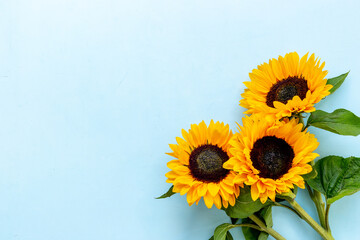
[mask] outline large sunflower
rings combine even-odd
[[[216,207],[220,209],[222,205],[226,208],[229,204],[233,206],[235,203],[235,198],[239,195],[240,191],[239,186],[243,184],[234,184],[233,181],[236,174],[232,171],[223,168],[223,163],[228,160],[231,156],[228,151],[230,146],[228,143],[233,134],[229,130],[229,126],[223,123],[211,121],[208,128],[204,121],[199,124],[192,124],[189,131],[182,130],[182,134],[183,138],[176,137],[177,144],[171,144],[169,145],[173,152],[168,154],[176,159],[171,161],[166,165],[172,170],[166,174],[167,182],[173,183],[173,192],[177,192],[182,195],[187,193],[187,200],[189,204],[198,203],[202,196],[207,207],[211,208],[214,203]]]
[[[231,145],[230,152],[232,156],[228,161],[223,164],[224,168],[235,171],[238,173],[234,179],[234,184],[239,184],[244,183],[251,186],[251,196],[254,201],[259,198],[263,204],[269,198],[274,201],[276,193],[283,193],[287,192],[296,185],[304,189],[304,181],[301,175],[308,173],[313,169],[308,163],[318,156],[314,151],[317,147],[318,143],[314,135],[307,132],[302,132],[303,125],[298,123],[296,119],[274,123],[262,119],[258,116],[254,115],[243,119],[243,127],[239,126],[239,132],[235,133],[229,144]]]
[[[320,64],[320,60],[313,54],[308,59],[308,54],[304,55],[300,60],[298,53],[294,52],[285,55],[285,57],[279,56],[279,59],[272,59],[267,63],[260,65],[249,74],[251,82],[244,82],[247,88],[242,95],[243,99],[239,101],[241,106],[248,109],[245,114],[258,114],[269,119],[280,119],[284,117],[290,117],[293,113],[310,112],[315,111],[314,104],[318,102],[330,93],[329,91],[332,87],[325,78],[327,71],[323,70],[325,63]]]

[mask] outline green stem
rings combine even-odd
[[[295,114],[294,117],[298,119],[299,119],[299,123],[303,124],[302,132],[303,131],[305,131],[308,126],[307,124],[305,127],[304,120],[305,117],[302,116],[301,113],[297,113],[299,114]]]
[[[325,217],[326,229],[328,232],[332,232],[331,231],[329,223],[329,212],[331,204],[327,204],[326,206]]]
[[[296,117],[299,119],[299,123],[303,124],[303,127],[305,127],[304,121],[302,116],[300,114]],[[304,128],[303,129],[304,131]]]
[[[295,209],[310,226],[319,233],[322,238],[326,240],[334,240],[330,232],[327,231],[316,222],[294,199],[292,200],[288,199],[289,204]]]
[[[255,215],[252,215],[248,217],[259,226],[262,230],[262,231],[266,232],[277,240],[287,240],[273,229],[268,227],[267,227],[263,221]]]
[[[261,231],[265,232],[266,231],[254,224],[236,224],[236,226],[241,227],[247,227],[255,229],[259,231]]]
[[[277,206],[285,208],[292,211],[293,212],[299,217],[302,218],[302,216],[296,211],[292,208],[286,205],[281,204],[277,202],[274,202],[274,205]]]
[[[321,226],[327,230],[328,230],[326,223],[325,216],[325,205],[322,198],[321,193],[314,189],[315,190],[311,190],[310,186],[307,183],[306,185],[307,189],[312,200],[315,204],[320,222]]]
[[[321,225],[326,229],[325,211],[325,203],[324,203],[322,198],[321,193],[316,190],[313,190],[314,198],[313,202],[314,201],[318,214]]]

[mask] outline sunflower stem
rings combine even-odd
[[[300,122],[303,126],[302,131],[305,131],[307,127],[307,124],[305,127],[304,121],[304,117],[299,113],[300,114],[297,114],[296,113],[295,118],[299,119],[299,124]]]
[[[303,208],[293,199],[294,200],[288,200],[289,203],[302,217],[314,230],[318,232],[321,237],[326,240],[334,240],[334,239],[330,232],[329,232],[319,225]]]
[[[265,232],[266,231],[254,224],[237,224],[238,227],[247,227],[252,228],[259,231]]]
[[[331,204],[328,204],[326,205],[325,216],[326,230],[331,233],[331,231],[329,221],[329,212]]]
[[[296,211],[292,208],[286,205],[281,204],[277,202],[274,202],[274,206],[277,206],[285,208],[291,211],[297,215],[298,217],[302,218],[302,216]]]
[[[314,203],[317,210],[318,215],[321,225],[321,226],[327,230],[329,230],[327,227],[325,213],[325,203],[324,203],[322,198],[321,193],[314,189],[315,190],[311,190],[310,186],[308,185],[307,184],[307,188],[309,192],[310,196]]]
[[[328,231],[330,231],[330,227],[329,229],[326,222],[325,209],[325,203],[324,203],[320,192],[316,190],[311,188],[306,182],[306,188],[311,198],[314,203],[317,210],[317,211],[321,226],[327,230]],[[314,169],[314,161],[309,162]]]
[[[249,216],[250,219],[258,225],[261,229],[263,231],[267,233],[273,237],[277,240],[287,240],[272,228],[267,227],[266,225],[260,218],[253,214],[254,215]]]

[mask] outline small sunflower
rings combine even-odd
[[[189,204],[198,203],[202,196],[207,207],[210,208],[214,205],[220,209],[222,205],[226,208],[229,204],[233,206],[235,203],[235,198],[239,195],[240,191],[239,187],[243,184],[234,184],[235,172],[223,168],[223,163],[227,161],[231,156],[229,153],[229,141],[233,135],[227,124],[211,121],[208,127],[203,120],[200,124],[192,124],[189,131],[182,130],[182,134],[183,138],[176,137],[177,144],[171,144],[169,145],[173,152],[168,154],[176,159],[171,161],[166,165],[172,170],[165,175],[168,182],[173,184],[173,191],[183,195],[187,193],[187,200]]]
[[[277,193],[286,193],[296,185],[304,189],[304,179],[300,176],[312,171],[312,167],[308,163],[320,155],[312,152],[318,147],[318,143],[314,135],[307,132],[302,131],[303,124],[299,124],[296,119],[273,123],[266,121],[255,115],[243,119],[243,127],[239,126],[239,132],[235,133],[229,144],[231,145],[230,152],[232,156],[223,166],[227,169],[232,170],[238,173],[234,179],[234,184],[239,184],[244,183],[251,186],[251,195],[253,200],[260,198],[261,202],[265,203],[269,197],[273,202]]]
[[[269,119],[280,119],[284,117],[290,117],[292,113],[311,112],[315,111],[314,104],[318,102],[331,93],[329,91],[332,87],[325,78],[327,71],[323,70],[325,62],[320,64],[320,60],[313,54],[308,58],[308,54],[304,55],[301,60],[296,52],[285,54],[285,58],[280,55],[278,59],[272,59],[267,63],[260,65],[249,74],[251,82],[244,82],[247,88],[242,95],[243,99],[239,101],[241,106],[248,109],[245,114],[258,114]]]

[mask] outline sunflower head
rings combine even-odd
[[[243,119],[243,127],[239,126],[239,132],[235,133],[229,143],[231,146],[230,151],[231,157],[223,166],[227,169],[232,170],[238,173],[234,179],[234,183],[240,184],[244,183],[251,186],[251,196],[254,201],[259,198],[263,204],[269,198],[274,201],[277,193],[281,194],[289,191],[296,185],[304,189],[304,180],[301,176],[311,171],[312,167],[308,163],[318,156],[314,151],[319,144],[313,134],[301,131],[303,126],[295,119],[274,123],[265,120],[256,115]]]
[[[234,184],[235,172],[227,169],[223,168],[223,163],[227,161],[231,156],[229,152],[229,141],[233,134],[229,129],[229,125],[224,125],[223,123],[211,121],[208,127],[203,120],[200,124],[192,124],[189,131],[182,130],[182,138],[176,137],[177,144],[169,144],[172,151],[169,155],[175,158],[166,165],[172,170],[166,174],[167,182],[173,183],[173,191],[182,194],[187,194],[187,200],[189,204],[198,203],[202,197],[207,207],[210,208],[214,205],[220,209],[223,205],[226,209],[229,203],[232,207],[235,203],[235,198],[239,195],[240,191],[239,187],[243,184]]]
[[[267,63],[260,65],[249,74],[251,82],[244,82],[247,88],[242,95],[243,99],[239,101],[241,106],[248,109],[245,114],[257,114],[270,120],[279,119],[286,117],[290,117],[293,113],[310,112],[315,111],[314,104],[331,93],[329,91],[332,87],[325,78],[327,71],[323,70],[325,63],[320,64],[320,60],[313,54],[308,58],[308,54],[304,55],[301,59],[296,52],[286,54],[283,58],[281,55],[278,59],[272,59]]]

